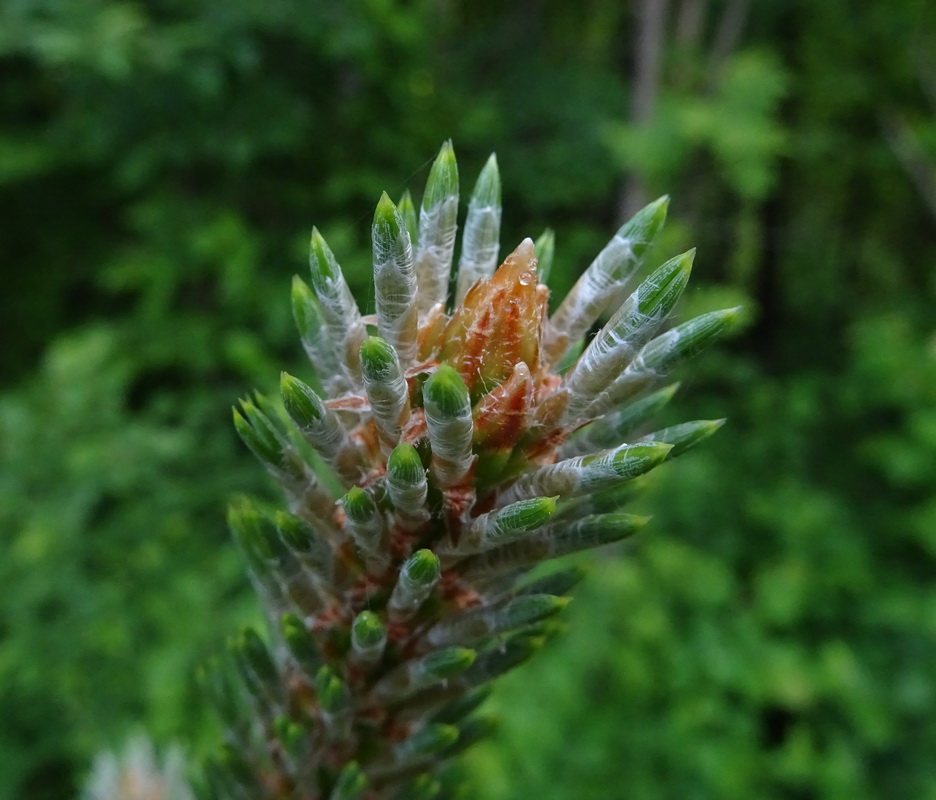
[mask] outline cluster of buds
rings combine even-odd
[[[268,640],[247,628],[232,640],[230,666],[206,669],[203,681],[225,720],[225,743],[206,769],[206,794],[217,799],[368,800],[433,798],[438,793],[437,767],[491,731],[491,721],[476,715],[492,680],[525,661],[558,629],[556,618],[582,574],[576,567],[530,573],[549,559],[619,541],[637,531],[647,520],[621,511],[645,473],[711,435],[723,420],[695,421],[645,434],[641,428],[672,397],[676,387],[663,382],[672,368],[736,327],[738,309],[713,312],[660,332],[687,283],[694,252],[671,258],[630,291],[648,249],[665,220],[668,198],[655,201],[622,226],[550,316],[546,280],[555,252],[552,232],[522,243],[499,264],[500,180],[494,155],[484,165],[468,204],[456,277],[451,281],[459,203],[457,166],[450,142],[434,161],[418,215],[408,192],[396,206],[385,193],[377,205],[372,229],[375,315],[363,316],[325,239],[313,229],[310,252],[311,284],[294,279],[293,312],[315,375],[309,383],[283,373],[280,405],[259,395],[243,400],[233,416],[238,433],[284,490],[288,512],[242,498],[230,509],[230,522],[270,621]],[[610,310],[610,319],[589,339],[593,327]]]

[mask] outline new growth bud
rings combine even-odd
[[[455,485],[465,477],[473,462],[472,449],[473,423],[469,393],[459,374],[450,366],[443,364],[425,383],[423,389],[423,403],[430,445],[433,453],[433,472],[440,486],[445,487]]]
[[[546,294],[539,292],[533,241],[526,238],[507,258],[490,279],[475,284],[467,294],[463,305],[457,309],[443,334],[439,358],[457,370],[475,399],[504,382],[511,374],[516,364],[523,361],[533,373],[538,369],[540,341],[545,314]]]
[[[443,145],[430,171],[420,212],[418,228],[418,242],[416,250],[416,271],[419,293],[417,300],[419,313],[424,315],[435,305],[445,303],[452,263],[457,224],[459,182],[457,165],[451,141]]]
[[[378,332],[397,354],[403,365],[409,366],[416,357],[418,316],[417,311],[417,285],[416,270],[410,232],[403,217],[384,192],[375,212],[372,235],[375,293]],[[412,204],[410,199],[408,211],[412,213]]]
[[[347,523],[355,542],[365,555],[382,558],[381,542],[384,530],[382,517],[373,499],[369,493],[357,487],[353,487],[344,497],[342,502],[347,518]]]
[[[549,228],[534,242],[524,238],[500,264],[501,182],[497,158],[488,158],[469,197],[456,276],[451,276],[458,218],[459,174],[452,143],[444,143],[434,161],[418,212],[408,191],[396,206],[385,192],[378,201],[371,225],[375,314],[363,318],[337,260],[318,229],[313,229],[309,249],[310,283],[293,279],[291,311],[316,377],[309,382],[281,373],[282,408],[255,394],[234,409],[235,430],[285,491],[286,511],[240,497],[231,504],[229,522],[271,625],[270,645],[249,628],[231,640],[231,670],[212,668],[199,679],[224,719],[226,744],[206,768],[206,794],[214,800],[288,796],[326,800],[430,800],[441,792],[435,769],[492,731],[492,722],[476,712],[494,680],[526,661],[565,626],[559,616],[583,570],[540,571],[545,561],[621,541],[648,521],[621,510],[648,483],[647,472],[712,436],[724,420],[699,420],[655,429],[647,423],[672,398],[677,385],[659,388],[666,372],[740,325],[738,308],[703,315],[667,330],[663,328],[687,285],[695,251],[671,258],[638,283],[642,261],[666,220],[668,198],[659,198],[622,225],[549,317],[546,281],[555,257],[555,236]]]
[[[369,667],[377,663],[382,657],[387,640],[386,629],[377,614],[369,611],[362,611],[355,619],[352,625],[352,658],[362,666]]]
[[[416,613],[432,591],[440,577],[440,564],[438,556],[428,549],[422,549],[413,554],[404,564],[400,572],[399,578],[388,603],[388,609],[394,617],[404,619]]]
[[[361,363],[365,390],[369,399],[372,413],[382,441],[389,447],[395,446],[399,441],[402,428],[407,421],[410,413],[409,390],[396,352],[392,346],[379,337],[369,337],[363,344],[361,350]]]
[[[480,174],[470,200],[463,238],[462,252],[459,264],[455,301],[456,305],[462,302],[467,292],[477,281],[490,277],[497,266],[501,213],[501,187],[496,158],[492,153]]]
[[[388,458],[386,484],[388,493],[398,519],[406,526],[412,528],[422,524],[428,517],[428,512],[425,508],[428,488],[425,468],[415,446],[403,442],[393,450]]]

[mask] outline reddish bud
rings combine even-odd
[[[500,385],[510,377],[517,363],[524,362],[534,374],[538,368],[540,343],[546,308],[546,292],[539,292],[533,241],[526,238],[507,258],[491,278],[474,284],[442,334],[439,360],[449,363],[460,372],[474,399]]]

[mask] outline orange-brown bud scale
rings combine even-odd
[[[468,478],[464,484],[447,488],[444,492],[446,531],[454,541],[458,540],[463,521],[468,513],[475,504],[476,494],[474,487],[474,481],[475,465],[468,473]]]
[[[526,363],[520,362],[514,366],[513,373],[507,381],[482,398],[474,411],[474,438],[475,448],[479,451],[499,451],[511,448],[516,444],[529,422],[528,417],[534,401],[534,386],[530,370]]]
[[[454,609],[460,611],[477,606],[482,603],[482,599],[478,592],[466,585],[461,579],[457,572],[450,570],[443,570],[438,587],[440,593],[444,600]]]
[[[497,480],[507,462],[512,451],[528,427],[535,398],[534,382],[526,363],[521,362],[516,365],[510,378],[480,400],[474,411],[475,426],[474,444],[478,457],[476,472],[478,488],[482,491]]]
[[[417,338],[418,344],[418,354],[421,361],[427,361],[434,350],[440,335],[446,326],[446,318],[442,304],[436,304],[427,314],[426,318],[421,321]]]
[[[438,360],[451,364],[460,373],[474,400],[507,380],[518,362],[524,362],[534,374],[539,368],[539,350],[546,310],[543,292],[539,292],[532,241],[527,239],[509,256],[490,279],[477,282],[468,292],[462,306],[458,308],[442,335]]]

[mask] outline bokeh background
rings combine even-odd
[[[696,275],[679,316],[744,301],[752,321],[745,334],[686,370],[671,419],[729,417],[712,443],[665,469],[642,508],[656,517],[635,545],[602,558],[568,611],[569,633],[501,686],[489,705],[502,717],[501,733],[463,761],[464,797],[494,800],[650,800],[936,798],[936,8],[926,0],[578,0],[263,0],[4,0],[0,13],[0,798],[73,798],[94,753],[144,727],[157,742],[182,741],[196,756],[211,738],[213,723],[193,680],[194,668],[257,610],[224,525],[224,503],[234,491],[271,491],[230,428],[229,404],[250,387],[273,390],[281,367],[307,375],[288,310],[290,276],[304,271],[308,230],[322,229],[366,304],[370,216],[380,191],[420,190],[439,144],[451,136],[468,187],[490,151],[497,151],[504,182],[504,247],[551,226],[558,232],[554,290],[561,295],[630,210],[666,191],[674,198],[657,261],[697,243]]]

